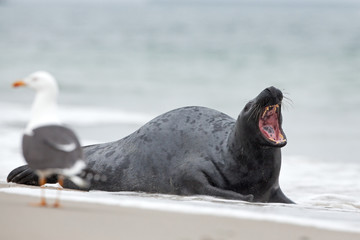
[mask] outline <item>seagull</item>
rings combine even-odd
[[[53,76],[47,72],[43,71],[38,71],[21,80],[14,82],[13,87],[19,87],[26,86],[36,91],[35,99],[32,106],[31,117],[25,129],[22,140],[22,149],[23,155],[30,168],[34,170],[39,178],[39,186],[46,184],[46,178],[54,174],[58,176],[58,182],[62,187],[65,178],[67,178],[80,187],[85,187],[89,184],[86,180],[78,176],[86,167],[81,146],[78,139],[73,131],[63,125],[59,119],[57,109],[57,99],[59,92],[58,84]],[[44,190],[42,187],[40,206],[47,206]],[[53,207],[59,207],[59,193]]]

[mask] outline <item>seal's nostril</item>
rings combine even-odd
[[[273,86],[272,86],[268,88],[267,88],[272,94],[276,93],[277,90],[278,92],[278,89]]]
[[[282,92],[278,89],[272,86],[265,89],[265,91],[269,93],[272,97],[276,98],[277,102],[281,102],[283,100],[283,96]]]

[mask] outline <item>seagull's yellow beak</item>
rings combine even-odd
[[[15,87],[26,86],[25,82],[21,80],[14,82],[12,86]]]

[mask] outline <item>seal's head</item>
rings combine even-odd
[[[265,146],[276,147],[282,147],[286,145],[287,141],[286,137],[282,129],[282,121],[281,108],[283,97],[282,92],[278,89],[274,87],[269,87],[262,91],[257,97],[246,104],[239,117],[240,117],[241,131],[247,136],[251,136],[251,140],[255,141],[261,145]]]

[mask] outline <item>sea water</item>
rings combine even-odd
[[[65,1],[18,0],[0,2],[0,181],[5,182],[7,174],[14,168],[25,163],[21,155],[20,144],[22,132],[29,118],[34,93],[28,89],[11,89],[12,82],[37,70],[48,70],[58,79],[61,91],[60,100],[60,117],[76,131],[84,145],[115,140],[126,136],[157,115],[181,106],[198,105],[216,109],[236,118],[246,103],[266,87],[275,86],[283,91],[289,100],[284,101],[283,118],[283,127],[288,139],[288,145],[283,148],[283,162],[280,181],[283,191],[299,205],[294,206],[245,204],[202,198],[196,204],[221,212],[226,212],[223,208],[247,210],[259,216],[290,215],[296,219],[311,218],[348,226],[360,226],[360,166],[358,150],[360,146],[360,111],[360,5],[350,1],[282,1],[250,2],[236,1],[133,1]],[[112,194],[97,192],[86,196],[87,201],[95,195],[105,203],[109,198],[122,203],[129,199],[137,199],[147,205],[157,198],[159,206],[167,210],[169,201],[173,204],[195,204],[196,199],[153,195]]]

